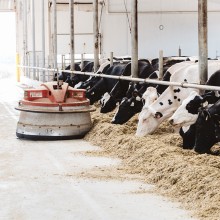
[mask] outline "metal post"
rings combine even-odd
[[[19,68],[20,62],[19,55],[20,54],[16,53],[16,76],[17,82],[20,82],[20,66]]]
[[[131,30],[131,40],[132,46],[131,44],[132,52],[131,69],[132,77],[138,77],[138,15],[137,10],[138,0],[132,0],[131,3],[131,25],[132,23]]]
[[[181,50],[180,45],[178,51],[178,56],[181,57]]]
[[[54,51],[53,49],[54,61],[54,69],[57,69],[57,15],[56,4],[56,0],[53,0],[53,45]]]
[[[64,62],[65,56],[66,55],[62,54],[62,69],[65,69],[65,63],[64,65],[65,60]]]
[[[207,37],[207,0],[198,0],[198,32],[199,50],[199,68],[200,80],[200,84],[205,84],[207,80],[208,76],[207,77],[208,67],[208,60],[207,62],[208,56]]]
[[[39,66],[39,56],[37,54],[36,58],[36,62],[38,68]],[[39,69],[37,69],[36,80],[40,81],[38,80],[40,80],[39,77]]]
[[[81,71],[84,67],[84,54],[81,54]]]
[[[163,77],[163,50],[160,50],[159,53],[159,79],[160,81]]]
[[[98,21],[98,0],[93,0],[93,25],[94,41],[94,71],[95,73],[98,69],[99,61],[99,38]]]
[[[110,66],[113,66],[113,52],[110,52]]]
[[[48,68],[47,75],[48,73],[47,78],[47,82],[51,81],[50,80],[50,75],[49,68],[51,68],[50,63],[50,56],[48,56]]]
[[[74,0],[69,0],[69,4],[70,16],[70,58],[71,56],[70,70],[73,71],[75,70],[75,59],[74,55],[75,57],[74,44]],[[71,73],[71,77],[72,76],[75,74]]]
[[[24,21],[23,36],[24,53],[23,62],[25,66],[26,66],[28,62],[27,57],[27,0],[24,0],[23,16]],[[24,74],[27,78],[28,73],[28,69],[25,68],[24,73]]]
[[[30,66],[30,59],[29,52],[26,54],[27,58],[27,66]],[[27,75],[28,73],[27,77],[30,78],[32,78],[30,76],[30,72],[28,67],[28,70]]]
[[[44,0],[42,0],[41,5],[42,3],[42,68],[45,68],[45,19],[44,4]],[[46,71],[42,70],[42,81],[45,82],[45,72]]]
[[[35,9],[34,0],[32,0],[32,66],[35,67],[36,65],[36,59],[35,57],[36,53],[35,48]],[[37,79],[36,78],[35,73],[36,75],[36,72],[34,68],[33,70],[33,80]]]
[[[53,53],[53,45],[52,47],[53,41],[52,33],[51,20],[51,7],[52,3],[50,1],[48,4],[48,26],[47,24],[48,28],[48,41],[49,51],[48,66],[52,64],[53,63],[49,63],[52,62],[52,58],[51,60]]]

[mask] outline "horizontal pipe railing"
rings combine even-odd
[[[220,86],[216,86],[202,85],[194,83],[181,82],[177,82],[163,81],[146,78],[147,79],[129,77],[130,76],[118,76],[108,75],[101,73],[94,73],[88,72],[74,71],[58,69],[45,68],[39,67],[35,67],[25,66],[19,65],[18,67],[33,69],[35,69],[51,71],[55,72],[64,71],[71,74],[72,73],[82,75],[93,76],[103,78],[109,78],[114,79],[131,81],[138,82],[144,82],[154,84],[172,86],[176,86],[184,88],[193,88],[203,90],[205,90],[220,91]]]

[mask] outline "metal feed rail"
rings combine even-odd
[[[71,74],[72,73],[82,75],[94,76],[102,78],[109,78],[114,79],[131,81],[138,82],[144,82],[154,84],[172,86],[176,86],[184,88],[193,88],[203,90],[205,90],[220,91],[220,86],[214,86],[202,85],[184,82],[174,82],[155,80],[147,78],[146,79],[129,77],[130,76],[116,76],[108,75],[100,73],[100,74],[88,72],[74,71],[67,70],[46,68],[36,67],[25,66],[19,65],[19,67],[33,69],[45,70],[55,72],[64,71]]]

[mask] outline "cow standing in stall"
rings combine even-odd
[[[127,80],[119,80],[110,92],[106,92],[100,101],[101,103],[101,108],[100,112],[102,113],[106,113],[111,111],[115,109],[116,105],[118,102],[120,103],[124,96],[125,97],[127,93],[127,91],[131,82]],[[153,67],[152,66],[148,60],[139,60],[138,63],[138,77],[141,78],[148,78],[154,71]],[[131,68],[131,65],[129,65],[129,68]]]
[[[112,123],[117,124],[123,124],[130,120],[133,116],[141,111],[143,107],[143,102],[141,98],[143,93],[145,92],[148,87],[152,86],[156,87],[157,91],[158,94],[162,94],[168,86],[162,85],[153,85],[149,83],[147,83],[141,87],[137,90],[133,90],[129,92],[128,92],[130,97],[127,97],[123,99],[116,112],[112,120]],[[194,63],[193,61],[187,61],[183,62],[179,62],[175,64],[169,68],[168,69],[164,75],[162,80],[164,81],[168,81],[170,80],[170,76],[174,74],[177,71],[181,69]],[[149,78],[149,79],[153,79],[158,78],[158,76],[155,71]]]
[[[96,84],[100,79],[100,77],[98,76],[91,76],[85,81],[81,81],[73,87],[79,89],[84,89],[88,90]],[[100,65],[100,66],[95,74],[105,74],[110,66],[110,62],[108,61],[104,62]]]
[[[164,92],[156,101],[146,108],[142,110],[139,116],[139,120],[136,133],[137,136],[144,136],[148,134],[152,134],[156,129],[165,119],[169,118],[180,105],[185,98],[189,95],[191,91],[195,90],[197,89],[183,88],[175,86],[169,86]],[[172,75],[170,81],[177,82],[199,83],[198,63],[196,63],[176,72],[176,73]],[[209,77],[220,68],[220,61],[208,61],[208,73]]]
[[[212,146],[220,141],[220,100],[210,107],[206,108],[200,108],[197,120],[195,124],[195,131],[196,129],[195,136],[195,143],[194,150],[199,153],[204,153],[216,155],[220,155],[220,150],[213,151],[211,150]]]
[[[186,149],[193,149],[195,144],[196,134],[196,123],[199,113],[199,109],[203,108],[205,106],[209,106],[213,104],[219,100],[220,96],[218,91],[205,91],[204,95],[199,95],[199,93],[195,91],[190,93],[190,94],[183,102],[175,112],[169,120],[170,124],[176,127],[177,128],[181,127],[179,132],[181,136],[183,139],[183,148]],[[218,86],[220,85],[220,70],[214,73],[209,79],[206,84],[207,85]]]
[[[101,78],[95,85],[88,90],[87,89],[86,95],[89,100],[90,100],[90,104],[94,104],[96,101],[100,100],[102,96],[105,92],[109,92],[114,86],[117,83],[118,79],[105,78]],[[129,67],[130,63],[119,63],[117,64],[112,66],[108,68],[107,72],[106,70],[106,75],[120,76],[124,74],[125,75],[127,76],[130,75],[130,69]]]

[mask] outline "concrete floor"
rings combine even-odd
[[[78,173],[86,168],[109,166],[120,162],[108,158],[83,156],[80,152],[98,149],[83,140],[53,141],[33,141],[17,139],[15,133],[19,112],[14,109],[18,101],[23,95],[23,90],[15,83],[13,79],[0,79],[0,86],[0,162],[0,220],[97,220],[176,220],[186,220],[191,219],[189,213],[178,208],[178,204],[171,203],[165,198],[146,193],[131,193],[140,189],[149,189],[153,187],[136,181],[128,181],[85,179],[78,178],[74,173]]]

